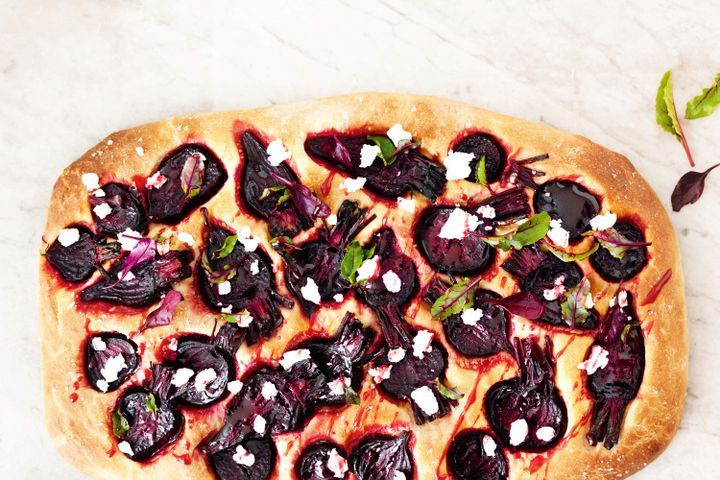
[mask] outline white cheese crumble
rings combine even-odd
[[[389,379],[392,367],[391,365],[382,365],[377,367],[373,367],[368,370],[369,375],[372,377],[375,383],[380,383],[384,380]]]
[[[482,444],[485,455],[491,457],[495,456],[497,448],[497,445],[494,439],[490,435],[485,435],[482,440]]]
[[[554,439],[555,433],[555,429],[549,426],[545,426],[540,428],[536,430],[536,437],[540,440],[545,442],[549,442]]]
[[[413,340],[413,355],[418,358],[423,359],[425,353],[432,351],[432,340],[434,336],[433,332],[424,329],[418,331]]]
[[[117,235],[117,239],[121,246],[121,249],[125,251],[131,251],[143,237],[139,232],[126,228],[125,230]]]
[[[253,466],[255,462],[255,456],[251,453],[246,450],[242,445],[238,445],[232,458],[237,464],[249,467]]]
[[[529,431],[527,422],[524,418],[513,421],[510,427],[509,438],[510,436],[509,443],[513,446],[517,446],[523,443],[527,437]]]
[[[350,378],[346,379],[345,377],[341,376],[340,377],[328,383],[329,388],[331,393],[335,395],[344,395],[346,386],[350,386]]]
[[[360,161],[359,168],[366,168],[371,166],[381,151],[380,147],[376,145],[372,145],[364,144],[361,149],[360,154]]]
[[[617,220],[617,215],[611,212],[607,212],[606,214],[597,215],[590,220],[590,225],[593,230],[597,231],[601,231],[606,230],[614,226]]]
[[[276,139],[268,144],[266,151],[268,155],[268,161],[272,166],[277,167],[284,161],[290,158],[290,153],[285,147],[281,139]]]
[[[145,187],[149,189],[153,188],[157,189],[166,183],[167,177],[161,175],[159,171],[147,178],[145,183]]]
[[[399,209],[411,214],[415,213],[415,201],[411,198],[407,199],[403,197],[397,197],[397,204]]]
[[[112,213],[112,207],[107,203],[103,203],[96,205],[93,209],[93,211],[98,218],[102,220]]]
[[[344,297],[343,294],[339,293],[338,293],[334,295],[333,298],[334,301],[339,303],[344,301]]]
[[[94,350],[97,351],[105,351],[107,347],[107,344],[99,337],[94,337],[91,341],[91,345]]]
[[[476,230],[480,223],[479,219],[474,215],[470,214],[461,208],[455,208],[450,214],[441,229],[438,236],[444,239],[463,239],[468,233]]]
[[[99,379],[98,381],[97,379],[96,385],[99,390],[103,392],[107,392],[109,389],[109,383],[103,379]]]
[[[92,191],[99,188],[99,177],[96,173],[92,172],[88,172],[81,175],[81,181],[88,191]]]
[[[396,147],[399,147],[402,142],[412,140],[412,134],[409,132],[403,129],[402,125],[398,123],[393,125],[386,133],[387,135]]]
[[[550,221],[550,228],[547,233],[547,237],[556,245],[562,247],[568,247],[569,243],[569,232],[562,227],[562,221],[558,219],[554,219]]]
[[[252,252],[256,250],[260,242],[256,239],[252,238],[252,232],[249,226],[243,226],[238,229],[236,236],[238,240],[242,245],[244,249],[248,252]]]
[[[564,294],[566,290],[564,285],[565,277],[564,275],[559,275],[554,282],[554,287],[550,289],[544,289],[543,296],[546,300],[551,301],[557,300],[560,296]]]
[[[123,453],[131,457],[134,455],[134,451],[133,451],[131,446],[127,441],[123,441],[118,444],[118,450]]]
[[[435,396],[431,388],[425,385],[414,390],[411,394],[411,398],[426,415],[431,416],[435,414],[439,411],[439,405]]]
[[[462,312],[461,317],[462,320],[465,325],[476,326],[478,322],[483,316],[483,309],[470,308]]]
[[[401,290],[402,284],[400,277],[392,270],[389,270],[382,275],[382,279],[385,286],[388,291],[393,293],[397,293]]]
[[[580,363],[577,367],[578,369],[586,371],[588,375],[592,375],[598,370],[604,369],[609,364],[609,352],[599,345],[593,345],[590,352],[588,359]]]
[[[393,479],[391,480],[406,480],[406,478],[405,474],[401,472],[396,470],[393,474]]]
[[[366,177],[359,177],[357,178],[347,178],[340,184],[340,188],[345,189],[349,193],[357,191],[363,188],[366,182]]]
[[[228,391],[233,394],[236,394],[242,390],[243,384],[240,380],[235,380],[228,383],[227,386]]]
[[[106,196],[106,192],[102,189],[100,188],[92,192],[92,195],[95,197],[102,198]]]
[[[305,360],[310,359],[310,351],[307,349],[298,349],[284,352],[283,356],[279,362],[284,370],[289,370],[295,364],[301,361]]]
[[[61,229],[58,234],[57,241],[64,247],[68,247],[79,241],[80,237],[79,229],[75,228],[69,228],[65,229]]]
[[[227,281],[222,282],[217,285],[218,289],[218,294],[221,295],[226,295],[230,293],[232,289],[230,281],[225,280]]]
[[[176,387],[181,387],[185,385],[190,379],[194,374],[194,370],[187,368],[179,368],[173,375],[171,380],[171,384]]]
[[[389,362],[393,363],[397,363],[405,358],[406,351],[403,347],[400,347],[389,350],[387,357]]]
[[[100,373],[106,382],[110,383],[118,380],[119,374],[122,370],[127,368],[125,360],[122,354],[117,354],[106,361],[105,365],[101,368]]]
[[[495,218],[496,216],[496,210],[491,206],[487,205],[483,205],[479,207],[478,206],[477,212],[482,218],[491,219]]]
[[[252,275],[256,275],[259,274],[260,270],[259,269],[259,261],[257,258],[250,266],[250,271]]]
[[[328,468],[333,474],[335,478],[344,478],[348,470],[348,462],[344,457],[340,455],[337,449],[333,448],[328,455],[328,460],[327,464]]]
[[[443,161],[443,163],[446,168],[446,180],[459,180],[467,178],[472,172],[470,165],[471,161],[475,158],[473,153],[457,152],[450,150]]]
[[[229,305],[225,306],[221,306],[221,313],[228,314],[232,314],[233,310],[233,309],[232,305]]]
[[[263,416],[257,415],[254,420],[253,423],[253,428],[256,433],[260,434],[264,434],[265,432],[266,427],[267,423]]]
[[[171,351],[177,351],[178,342],[177,338],[171,338],[169,342],[168,343],[167,348]]]
[[[263,385],[261,390],[261,394],[266,400],[270,400],[276,396],[277,396],[278,392],[277,388],[272,382],[266,381]]]
[[[624,308],[628,306],[627,293],[625,290],[622,290],[618,292],[617,297],[617,303],[619,307]]]
[[[331,226],[333,226],[337,224],[338,219],[336,214],[330,214],[326,219],[327,224]]]
[[[195,245],[195,239],[190,233],[182,231],[184,232],[179,232],[177,235],[178,240],[186,244],[191,247]]]
[[[374,280],[380,267],[379,262],[380,261],[379,256],[376,255],[371,258],[364,261],[358,269],[356,279],[358,282],[366,280],[370,281]]]
[[[208,385],[214,381],[217,377],[217,373],[214,369],[210,368],[206,368],[196,374],[195,381],[195,389],[200,392],[206,392]]]
[[[301,287],[301,294],[304,299],[312,303],[320,305],[321,301],[321,298],[318,287],[316,283],[312,278],[308,277],[305,286]]]

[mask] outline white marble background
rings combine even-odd
[[[0,317],[2,321],[0,356],[0,462],[3,479],[82,479],[55,453],[46,435],[42,417],[37,319],[36,258],[51,188],[61,169],[111,131],[181,113],[251,107],[357,91],[377,90],[422,93],[452,98],[583,134],[630,157],[667,205],[675,180],[688,169],[681,146],[654,124],[654,94],[663,71],[673,67],[679,106],[695,94],[720,70],[720,4],[715,0],[614,1],[596,2],[560,1],[395,1],[229,2],[208,7],[189,1],[104,1],[0,0],[0,152],[3,168],[0,192]],[[715,478],[720,441],[720,364],[717,290],[720,285],[719,236],[720,171],[716,171],[701,202],[671,216],[680,238],[686,275],[691,339],[690,385],[685,416],[675,441],[659,460],[637,475],[637,479]],[[713,117],[685,123],[687,135],[701,168],[720,161],[720,111]]]

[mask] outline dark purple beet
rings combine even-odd
[[[206,202],[219,191],[227,179],[227,173],[219,158],[208,147],[198,144],[185,144],[167,154],[155,172],[167,179],[161,186],[148,189],[147,194],[149,215],[152,221],[167,224],[177,224],[194,209]],[[184,184],[182,172],[187,162],[194,162],[200,165],[197,175],[199,181],[195,186],[192,182]]]
[[[217,312],[231,307],[233,314],[246,310],[252,315],[252,321],[246,328],[246,341],[250,344],[256,343],[260,337],[269,338],[284,319],[278,307],[291,308],[294,302],[278,293],[271,258],[258,246],[254,251],[247,251],[239,240],[225,258],[212,258],[219,256],[225,242],[234,233],[209,221],[206,228],[206,245],[197,273],[198,290],[207,306]],[[230,283],[230,293],[220,295],[220,285],[226,281]]]
[[[574,262],[564,262],[553,255],[542,252],[535,245],[512,252],[511,257],[503,263],[502,267],[519,280],[523,291],[530,292],[543,302],[545,309],[544,313],[537,321],[559,326],[569,326],[563,321],[561,307],[564,297],[561,293],[556,300],[548,300],[544,295],[545,291],[554,289],[559,278],[563,277],[562,283],[567,291],[578,285],[584,277],[582,269]],[[574,327],[581,329],[592,329],[597,327],[598,319],[596,311],[592,309],[589,316],[581,323],[576,323]]]
[[[67,229],[76,228],[79,233],[79,240],[65,248],[57,239],[48,248],[45,255],[47,260],[64,280],[74,283],[82,282],[91,277],[99,265],[108,260],[115,258],[120,255],[120,245],[115,242],[109,242],[105,239],[95,236],[88,228],[78,225],[70,225]]]
[[[286,262],[285,279],[288,290],[297,298],[304,312],[308,315],[312,314],[318,305],[304,298],[300,290],[307,285],[308,279],[312,279],[317,286],[322,301],[331,300],[335,294],[346,292],[350,285],[341,275],[341,265],[345,252],[346,247],[359,231],[365,227],[375,216],[366,219],[367,208],[359,208],[357,203],[346,200],[341,205],[337,214],[338,220],[336,225],[330,231],[325,227],[321,228],[317,239],[296,245],[292,245],[281,242],[274,245]]]
[[[97,233],[113,237],[127,229],[139,232],[143,232],[148,227],[148,216],[136,189],[119,183],[109,183],[102,186],[101,190],[106,194],[102,198],[92,194],[88,197],[92,209],[104,203],[111,207],[111,212],[103,218],[98,217],[93,209],[92,213]]]
[[[334,442],[327,440],[320,440],[311,444],[302,451],[295,465],[295,473],[298,480],[321,480],[344,479],[348,477],[348,467],[347,454],[343,448]]]
[[[485,408],[490,424],[504,446],[513,451],[543,452],[553,447],[565,434],[568,420],[565,402],[554,384],[555,366],[552,349],[552,342],[549,337],[545,337],[545,349],[541,348],[534,338],[516,339],[515,343],[519,372],[519,377],[497,383],[488,390],[485,400]],[[523,425],[527,427],[523,433]]]
[[[622,259],[612,256],[606,248],[600,245],[599,249],[590,257],[590,262],[592,266],[601,276],[604,279],[611,282],[617,282],[630,279],[637,275],[647,264],[647,247],[643,247],[628,249]],[[645,242],[645,238],[643,232],[630,222],[617,222],[613,228],[624,237],[633,242]]]
[[[417,191],[434,202],[444,190],[446,181],[444,168],[421,154],[417,148],[407,148],[398,154],[394,163],[386,167],[380,158],[376,158],[372,165],[366,168],[360,168],[360,152],[364,144],[375,145],[372,141],[366,139],[366,136],[346,136],[329,135],[308,138],[305,143],[305,150],[312,158],[325,166],[353,176],[367,178],[365,188],[382,197],[394,199],[411,191]]]
[[[268,222],[269,232],[272,237],[283,236],[294,236],[301,231],[306,230],[312,226],[315,218],[326,217],[329,213],[328,207],[321,202],[310,189],[302,185],[294,171],[284,162],[275,168],[269,163],[266,148],[255,135],[247,131],[242,134],[242,144],[245,161],[243,165],[238,184],[239,193],[252,213]],[[282,192],[276,192],[263,196],[266,189],[286,187],[290,190],[290,200],[277,204]]]
[[[351,457],[351,468],[359,480],[376,480],[385,479],[392,480],[396,478],[396,472],[400,473],[408,480],[412,479],[414,470],[412,456],[409,447],[410,433],[406,431],[395,437],[388,435],[374,434],[363,438],[357,446],[353,449]]]
[[[496,438],[489,432],[483,430],[465,429],[458,433],[453,440],[447,453],[447,459],[448,469],[455,480],[504,480],[508,478],[508,463]]]
[[[270,437],[248,436],[242,442],[219,451],[209,456],[211,468],[218,480],[267,480],[275,468],[277,453],[274,443]],[[235,458],[242,459],[241,454],[238,450],[247,452],[252,455],[252,465],[243,465],[237,462]]]
[[[443,320],[443,324],[445,335],[449,343],[460,353],[469,357],[487,357],[503,351],[512,351],[509,340],[510,324],[507,312],[502,308],[477,299],[480,298],[502,298],[496,293],[488,290],[480,289],[475,292],[473,308],[482,310],[482,315],[475,325],[466,324],[463,320],[461,314],[454,314]],[[448,285],[436,278],[428,286],[423,296],[426,302],[432,305],[447,289]]]
[[[569,232],[571,241],[576,241],[581,239],[584,232],[588,230],[590,220],[598,214],[600,207],[598,199],[583,186],[575,182],[562,180],[544,182],[534,193],[534,206],[535,212],[546,211],[552,218],[561,220],[563,228]]]
[[[173,443],[181,436],[184,425],[184,417],[171,401],[169,393],[171,387],[172,369],[159,365],[154,365],[152,382],[149,389],[138,387],[125,391],[119,399],[113,415],[113,422],[116,426],[121,418],[128,428],[121,432],[115,426],[115,433],[118,438],[118,449],[131,459],[137,461],[144,461],[151,458],[164,448]],[[129,446],[132,453],[123,451]]]
[[[588,388],[596,401],[593,412],[593,421],[587,438],[592,445],[603,442],[606,449],[612,449],[618,442],[626,409],[630,402],[636,397],[643,379],[645,364],[645,350],[643,333],[633,307],[633,299],[631,293],[618,293],[615,303],[601,321],[595,341],[589,351],[588,356],[592,355],[593,349],[601,348],[607,356],[607,365],[588,375]],[[621,298],[627,294],[627,305]]]
[[[174,282],[189,277],[191,273],[190,263],[192,259],[189,251],[171,251],[153,260],[139,265],[131,270],[135,278],[118,281],[118,275],[127,256],[111,268],[108,277],[101,279],[81,292],[81,300],[86,301],[102,300],[109,303],[123,305],[131,307],[146,307],[160,300],[162,293],[168,290]]]
[[[485,162],[486,178],[489,183],[493,183],[499,179],[505,168],[507,160],[507,154],[505,150],[495,138],[490,135],[481,133],[475,133],[465,137],[458,143],[454,149],[455,151],[474,154],[474,159],[470,162],[471,174],[466,178],[473,183],[475,180],[475,171],[478,163],[481,157],[485,156]]]
[[[114,391],[131,376],[138,366],[140,361],[137,344],[121,333],[109,332],[102,332],[88,337],[84,352],[85,364],[85,372],[88,382],[93,389],[102,392]]]

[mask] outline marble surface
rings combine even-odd
[[[84,1],[0,0],[0,146],[4,168],[0,202],[0,311],[3,345],[0,349],[0,460],[4,479],[84,478],[64,462],[49,444],[42,418],[37,319],[36,258],[51,188],[61,169],[111,131],[180,113],[252,107],[348,92],[374,90],[423,93],[452,98],[577,132],[628,156],[668,206],[672,186],[689,167],[679,144],[655,125],[653,103],[661,73],[673,67],[679,106],[710,82],[720,65],[715,63],[720,46],[717,23],[720,5],[716,0],[689,3],[679,0],[582,2],[426,1],[229,2],[205,8],[191,1]],[[676,439],[662,457],[634,478],[643,479],[712,478],[720,449],[720,389],[718,385],[720,322],[716,313],[720,269],[717,219],[720,214],[720,170],[710,181],[701,202],[671,216],[680,239],[687,283],[691,346],[690,386],[684,418]],[[686,123],[686,131],[700,168],[720,160],[720,111],[715,116]]]

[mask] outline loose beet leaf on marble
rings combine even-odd
[[[688,158],[690,164],[693,168],[695,165],[690,149],[683,131],[682,126],[677,116],[673,95],[672,84],[671,70],[668,70],[662,77],[658,90],[656,98],[656,121],[664,130],[674,135],[678,141],[682,144]]]
[[[711,171],[720,165],[719,162],[703,172],[698,172],[690,171],[683,175],[678,182],[671,196],[671,203],[674,211],[679,212],[685,206],[696,202],[701,196],[704,190],[706,178]]]
[[[697,96],[687,103],[685,115],[686,119],[695,119],[708,116],[714,112],[714,111],[720,103],[720,74],[718,74],[712,86],[703,90],[701,94]]]

